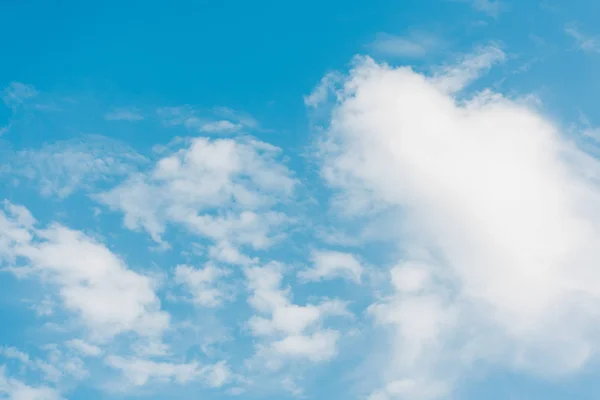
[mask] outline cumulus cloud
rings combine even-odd
[[[19,380],[18,379],[7,376],[5,366],[0,366],[0,396],[5,399],[10,400],[61,400],[63,398],[56,389],[46,386],[30,386]]]
[[[127,181],[113,189],[98,196],[99,200],[113,209],[123,211],[125,225],[131,229],[144,229],[157,243],[162,243],[162,236],[168,223],[184,226],[192,232],[213,240],[218,243],[226,241],[231,246],[248,245],[254,248],[266,248],[272,241],[270,234],[271,227],[277,226],[285,222],[286,218],[282,213],[269,210],[272,206],[287,199],[293,192],[296,182],[291,173],[278,159],[280,149],[265,143],[249,138],[212,140],[204,137],[188,140],[186,146],[159,160],[151,171],[145,174],[133,174]]]
[[[307,281],[317,281],[330,279],[339,277],[349,279],[360,284],[363,267],[353,254],[335,251],[312,251],[312,257],[313,266],[298,272],[298,277]]]
[[[160,310],[160,301],[155,293],[153,281],[148,277],[137,273],[128,268],[122,260],[103,245],[82,233],[54,223],[46,228],[36,228],[35,218],[24,207],[5,202],[5,210],[0,212],[0,260],[7,270],[21,276],[35,276],[57,287],[58,294],[65,308],[78,316],[88,329],[91,336],[97,340],[103,340],[124,332],[134,332],[142,336],[160,335],[169,325],[169,315]],[[19,266],[15,266],[16,259],[20,260]]]
[[[327,317],[336,316],[346,317],[351,316],[347,310],[345,304],[337,300],[326,300],[316,305],[310,304],[302,306],[292,303],[290,290],[281,288],[283,276],[282,265],[273,262],[263,266],[246,268],[246,274],[250,295],[248,302],[259,313],[248,320],[248,326],[253,335],[264,338],[265,342],[258,347],[260,355],[267,358],[270,365],[278,368],[280,359],[288,357],[307,360],[315,362],[325,361],[334,357],[337,351],[337,342],[340,336],[339,332],[332,329],[323,328],[323,322]]]
[[[227,285],[221,282],[223,278],[229,275],[230,271],[226,269],[218,267],[208,262],[203,268],[196,268],[186,265],[178,265],[175,270],[175,282],[180,285],[183,285],[192,296],[193,302],[201,306],[206,307],[213,308],[221,305],[232,297],[230,290]]]
[[[320,144],[323,177],[355,207],[376,208],[397,225],[387,233],[394,236],[402,257],[390,272],[392,294],[369,308],[375,322],[392,330],[389,364],[384,368],[382,388],[373,399],[441,398],[451,390],[455,377],[476,360],[542,374],[576,372],[597,355],[600,345],[597,339],[600,286],[600,208],[600,163],[574,144],[554,124],[529,106],[488,90],[458,100],[454,95],[504,55],[497,49],[488,48],[433,76],[424,76],[406,67],[394,68],[365,59],[357,63],[339,87],[325,136]]]

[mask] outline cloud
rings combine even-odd
[[[63,399],[57,390],[47,386],[40,386],[36,387],[30,386],[17,379],[6,376],[6,366],[0,366],[0,396],[5,399],[10,400],[59,400]]]
[[[250,138],[210,140],[204,136],[186,141],[186,146],[160,159],[149,173],[132,175],[127,181],[113,189],[98,196],[98,200],[113,209],[123,211],[125,224],[130,229],[145,229],[157,243],[162,243],[162,236],[168,223],[182,225],[192,232],[213,240],[218,243],[225,241],[232,246],[249,245],[255,249],[266,248],[271,242],[270,227],[281,225],[286,219],[283,214],[269,210],[271,206],[284,201],[292,194],[296,183],[289,170],[278,159],[281,149]]]
[[[334,251],[313,251],[312,254],[313,267],[303,270],[298,273],[299,278],[309,281],[318,281],[340,277],[349,279],[360,284],[363,267],[353,254]]]
[[[313,108],[317,107],[326,101],[332,90],[337,84],[340,81],[341,77],[338,73],[332,72],[325,75],[321,80],[319,84],[313,90],[310,94],[304,97],[304,102],[307,107]]]
[[[202,268],[197,269],[187,265],[178,265],[175,270],[175,282],[180,285],[183,285],[193,297],[193,302],[203,307],[207,307],[211,308],[218,307],[231,298],[231,293],[227,286],[220,281],[231,273],[229,270],[217,267],[211,264],[207,264]]]
[[[89,135],[81,139],[60,141],[50,144],[46,144],[37,149],[21,150],[4,160],[0,166],[0,175],[9,175],[34,183],[45,197],[55,196],[61,199],[67,198],[77,190],[93,190],[96,184],[103,182],[109,182],[116,177],[127,175],[135,170],[137,166],[144,163],[145,159],[127,146],[118,141],[95,135]]]
[[[261,267],[251,267],[246,269],[247,284],[250,295],[248,302],[258,313],[248,321],[248,326],[253,335],[266,339],[259,347],[259,356],[266,358],[269,365],[273,368],[278,368],[282,358],[288,357],[315,362],[327,361],[336,355],[339,332],[321,327],[326,317],[335,316],[347,317],[351,316],[343,303],[338,300],[326,300],[316,305],[311,304],[303,306],[292,304],[290,290],[281,288],[283,276],[281,264],[273,262]]]
[[[95,345],[89,343],[81,339],[71,339],[66,343],[68,347],[83,355],[83,356],[96,357],[102,354],[101,348]]]
[[[505,55],[499,47],[495,45],[488,45],[477,48],[472,54],[466,55],[457,63],[440,68],[436,75],[432,77],[433,83],[441,89],[447,92],[452,93],[459,92],[490,69],[495,64],[505,60]]]
[[[415,32],[405,36],[400,36],[383,33],[378,34],[375,40],[368,46],[371,50],[378,54],[386,56],[395,57],[420,58],[425,56],[440,46],[440,40],[436,37],[429,34]]]
[[[570,24],[565,27],[565,33],[569,36],[574,39],[577,47],[582,51],[586,53],[600,53],[600,42],[598,38],[594,37],[588,36],[582,33],[575,24]]]
[[[105,114],[104,118],[109,121],[128,121],[133,122],[143,120],[144,118],[137,110],[133,109],[117,108]]]
[[[196,132],[212,134],[219,133],[234,133],[242,131],[246,129],[254,129],[258,128],[258,122],[251,115],[224,107],[219,107],[215,108],[210,112],[203,113],[190,106],[181,106],[177,107],[162,107],[157,110],[157,114],[166,126],[183,126],[188,129]]]
[[[178,384],[185,384],[199,380],[203,381],[207,386],[214,387],[220,387],[227,383],[231,377],[231,372],[225,362],[220,362],[213,365],[202,366],[195,362],[176,364],[178,363],[160,362],[137,358],[125,358],[117,356],[110,356],[105,359],[106,364],[115,369],[120,370],[130,386],[137,387],[146,385],[152,380],[167,382],[174,382]]]
[[[160,335],[169,326],[169,314],[160,310],[160,302],[154,291],[154,285],[151,279],[129,269],[122,260],[100,243],[82,233],[57,224],[52,224],[44,229],[35,228],[36,222],[26,208],[5,202],[5,211],[0,213],[0,259],[7,270],[24,277],[35,276],[57,287],[58,294],[65,308],[78,316],[88,329],[91,337],[97,340],[104,340],[124,332],[134,332],[142,336]],[[22,260],[19,264],[26,263],[23,267],[13,265],[16,259]]]
[[[244,125],[226,120],[218,120],[220,121],[215,121],[202,124],[199,128],[201,132],[211,133],[234,132],[244,129]]]
[[[34,97],[38,95],[38,92],[33,85],[25,84],[18,82],[12,82],[3,90],[3,99],[4,103],[14,111],[15,110],[29,99]]]
[[[382,389],[375,399],[442,398],[472,363],[481,362],[541,374],[570,373],[582,369],[600,350],[597,334],[600,287],[600,212],[600,163],[578,147],[550,121],[518,99],[513,100],[488,90],[458,100],[454,95],[504,55],[499,50],[491,48],[468,57],[456,67],[447,67],[431,78],[405,68],[393,68],[364,58],[352,69],[339,88],[321,146],[322,175],[336,191],[364,208],[383,213],[382,235],[395,242],[401,257],[390,271],[391,293],[369,308],[376,324],[391,330],[388,365],[382,368]],[[438,388],[430,393],[426,387]]]

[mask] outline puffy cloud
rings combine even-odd
[[[0,396],[5,399],[10,400],[58,400],[63,399],[57,390],[47,386],[40,386],[36,387],[30,386],[17,379],[6,376],[6,370],[5,366],[0,366]]]
[[[143,336],[160,335],[169,324],[169,315],[160,310],[160,302],[154,291],[154,285],[151,279],[129,269],[122,260],[103,245],[82,233],[54,223],[43,230],[35,228],[35,220],[25,208],[5,202],[5,212],[0,212],[0,226],[5,227],[0,232],[0,261],[8,265],[7,269],[18,275],[30,276],[34,275],[56,286],[63,305],[70,311],[78,315],[89,330],[91,335],[97,339],[109,338],[123,332],[135,332]],[[22,267],[16,267],[12,265],[17,258],[27,265]]]
[[[288,198],[293,192],[295,181],[288,169],[277,161],[280,150],[273,146],[250,138],[213,140],[201,137],[187,141],[187,146],[159,160],[149,174],[136,174],[119,186],[97,197],[114,210],[123,211],[125,224],[130,229],[144,229],[160,244],[167,223],[179,224],[196,233],[218,242],[226,241],[231,245],[249,245],[255,248],[264,248],[271,243],[270,229],[287,221],[282,213],[268,210],[271,206]]]
[[[251,267],[246,269],[249,290],[251,294],[248,300],[250,304],[258,313],[248,321],[248,327],[255,336],[265,338],[266,342],[259,345],[259,352],[263,356],[269,358],[269,362],[276,367],[280,364],[278,359],[288,357],[306,359],[315,362],[330,360],[336,353],[339,332],[322,327],[325,318],[332,316],[351,316],[343,303],[338,300],[326,300],[316,305],[310,304],[303,306],[292,303],[290,290],[281,288],[283,276],[282,267],[279,263],[270,263],[261,267]]]
[[[230,274],[230,271],[216,266],[209,263],[202,268],[197,269],[187,265],[178,265],[175,270],[175,283],[183,285],[192,296],[194,303],[204,307],[216,307],[231,298],[231,293],[227,286],[220,282],[220,280]]]
[[[101,348],[93,344],[91,344],[81,339],[71,339],[66,343],[68,347],[85,356],[96,357],[102,354]]]
[[[313,251],[312,256],[313,266],[299,272],[297,277],[309,281],[315,281],[324,280],[341,277],[349,279],[360,284],[363,268],[361,264],[354,255],[347,253],[335,251]]]
[[[374,398],[439,398],[451,390],[454,378],[472,362],[481,360],[537,373],[566,373],[578,370],[597,354],[600,344],[597,339],[600,286],[600,177],[600,163],[572,143],[553,123],[531,107],[488,90],[458,99],[454,95],[504,55],[496,48],[485,48],[456,66],[445,68],[432,77],[421,75],[408,68],[393,68],[365,59],[360,60],[338,88],[326,133],[320,144],[324,178],[340,193],[341,205],[357,210],[377,210],[386,216],[385,236],[394,237],[403,259],[389,272],[394,292],[369,308],[376,322],[392,329],[389,365],[384,368],[383,388]]]

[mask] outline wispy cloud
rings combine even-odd
[[[499,16],[502,12],[507,10],[508,5],[503,2],[499,0],[448,0],[450,1],[468,3],[476,10],[484,13],[490,16],[495,18]]]
[[[600,41],[597,37],[593,36],[589,36],[581,32],[578,27],[574,24],[570,24],[565,27],[565,33],[569,36],[574,39],[577,48],[586,53],[600,53]]]
[[[11,82],[4,90],[2,99],[6,105],[14,110],[22,104],[28,99],[37,96],[38,92],[33,85],[26,84],[18,82]]]
[[[135,109],[117,108],[105,114],[105,119],[112,121],[139,121],[145,118]]]
[[[440,46],[441,42],[438,37],[431,34],[423,33],[414,33],[404,36],[393,35],[385,33],[379,33],[374,41],[369,46],[370,50],[382,55],[396,57],[420,58],[425,56]]]

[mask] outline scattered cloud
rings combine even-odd
[[[68,347],[79,353],[84,356],[95,357],[102,355],[102,349],[95,345],[89,343],[81,339],[71,339],[66,343]]]
[[[590,36],[583,34],[575,24],[570,24],[565,27],[565,33],[572,38],[575,42],[578,49],[586,53],[600,53],[600,40],[596,37]]]
[[[480,47],[474,52],[463,57],[459,63],[445,66],[433,77],[434,84],[444,90],[450,93],[459,92],[490,69],[494,65],[505,60],[506,57],[503,51],[496,45],[489,45]]]
[[[414,32],[405,36],[400,36],[383,33],[378,34],[373,42],[369,46],[370,50],[380,55],[392,57],[420,58],[426,56],[441,46],[441,41],[436,36],[425,33]]]
[[[233,246],[248,245],[257,249],[268,247],[272,240],[270,233],[271,227],[282,224],[286,219],[284,215],[270,210],[271,206],[288,198],[293,192],[296,182],[289,170],[277,160],[281,149],[250,138],[212,140],[201,136],[185,142],[186,146],[159,160],[151,171],[145,174],[135,174],[120,186],[98,196],[98,200],[115,210],[123,211],[125,224],[130,229],[145,229],[157,243],[161,243],[167,222],[185,226],[192,232],[213,240],[218,243],[225,241]]]
[[[46,386],[38,386],[36,387],[30,386],[15,378],[8,377],[6,373],[6,366],[0,366],[0,395],[7,400],[61,400],[63,398],[56,389]]]
[[[342,76],[337,73],[332,72],[325,75],[321,80],[319,84],[313,90],[309,95],[304,97],[304,102],[307,107],[315,108],[324,103],[328,98],[333,89],[337,84]]]
[[[11,109],[15,110],[29,99],[34,97],[38,95],[38,92],[33,85],[26,84],[18,82],[11,82],[4,90],[2,94],[4,103]]]
[[[144,118],[138,110],[136,109],[116,108],[105,114],[105,119],[109,121],[128,121],[133,122],[143,120]]]
[[[88,329],[90,337],[96,340],[104,340],[124,332],[134,332],[142,336],[160,335],[169,326],[169,314],[160,310],[160,302],[154,291],[154,285],[151,279],[127,268],[123,261],[102,244],[80,232],[55,224],[43,229],[35,228],[36,221],[24,207],[5,202],[5,211],[0,213],[0,244],[0,260],[10,263],[17,259],[24,261],[26,266],[10,266],[5,269],[21,277],[35,276],[56,286],[60,297],[65,308],[79,317]]]
[[[232,297],[230,290],[221,280],[230,274],[229,270],[217,267],[209,263],[202,268],[196,268],[186,265],[178,265],[175,270],[175,282],[180,285],[183,285],[193,297],[193,302],[203,307],[213,308],[221,305]]]
[[[200,366],[197,362],[183,363],[158,362],[150,360],[137,358],[127,358],[116,356],[110,356],[105,359],[106,364],[113,368],[121,371],[128,385],[135,387],[143,386],[147,384],[152,380],[165,382],[173,382],[179,384],[185,384],[200,380],[210,387],[220,387],[227,383],[231,377],[231,373],[227,365],[224,361],[213,365]]]
[[[56,196],[60,199],[67,198],[78,189],[93,190],[98,183],[110,181],[116,177],[126,175],[134,171],[138,165],[145,163],[145,159],[127,146],[118,141],[95,135],[89,135],[81,139],[60,141],[50,144],[46,144],[37,149],[21,150],[3,160],[0,166],[0,175],[17,177],[33,183],[38,187],[42,195],[46,197]]]
[[[307,281],[317,281],[338,278],[347,278],[357,283],[361,283],[361,276],[364,268],[354,255],[347,253],[335,251],[312,251],[312,258],[313,266],[298,272],[298,277]]]
[[[326,300],[316,305],[311,304],[303,306],[292,304],[290,290],[281,288],[283,276],[282,265],[273,262],[264,266],[247,268],[246,273],[248,288],[251,294],[248,300],[249,304],[259,313],[248,320],[248,326],[253,335],[266,340],[260,344],[258,351],[259,357],[264,358],[270,367],[275,369],[279,368],[281,361],[288,357],[318,362],[326,361],[334,357],[337,351],[337,342],[340,336],[338,331],[322,327],[325,318],[333,316],[351,317],[344,304],[338,300]]]
[[[157,114],[166,126],[183,126],[189,130],[201,133],[214,134],[235,133],[250,129],[254,129],[258,128],[259,124],[251,115],[224,107],[217,107],[208,112],[201,112],[193,107],[189,106],[182,106],[178,107],[164,107],[157,109]]]

